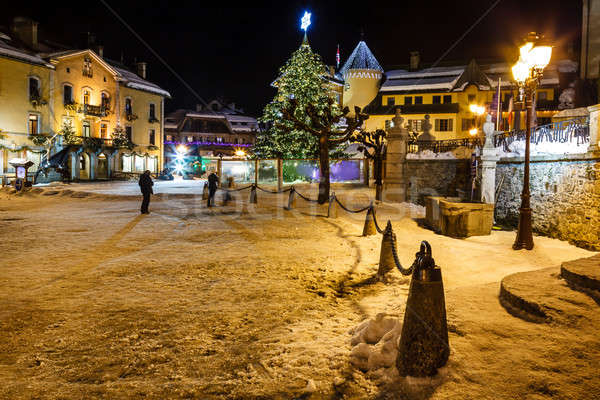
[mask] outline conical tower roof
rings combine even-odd
[[[364,41],[361,40],[356,47],[350,56],[341,69],[340,72],[343,76],[348,70],[353,69],[366,69],[377,70],[383,73],[383,69],[378,62],[373,54]]]

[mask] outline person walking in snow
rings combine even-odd
[[[207,203],[207,207],[210,207],[214,205],[214,197],[217,190],[218,184],[219,179],[215,172],[212,172],[208,177],[208,183],[209,195]]]
[[[141,214],[149,214],[148,208],[150,200],[150,195],[153,194],[152,185],[153,187],[153,182],[148,169],[140,176],[139,183],[140,189],[143,196],[141,207]]]

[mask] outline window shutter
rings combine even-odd
[[[448,131],[453,131],[453,119],[449,119],[448,122]]]
[[[435,119],[435,131],[440,131],[440,119]]]

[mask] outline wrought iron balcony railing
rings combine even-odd
[[[573,119],[555,122],[535,127],[531,131],[530,143],[536,145],[544,142],[553,143],[564,143],[576,141],[578,146],[589,142],[589,117],[580,117]],[[525,129],[518,129],[510,131],[503,132],[494,136],[494,146],[498,147],[502,146],[504,150],[508,152],[511,144],[516,141],[525,141]]]
[[[483,139],[478,137],[476,138],[450,139],[448,140],[423,140],[409,139],[407,149],[407,153],[417,153],[426,150],[432,151],[434,153],[442,153],[454,150],[460,147],[466,147],[472,149],[483,146]]]

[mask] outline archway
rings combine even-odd
[[[90,158],[88,154],[86,153],[81,153],[79,156],[80,169],[79,174],[79,179],[84,180],[89,180],[90,178]]]
[[[97,179],[108,179],[108,160],[107,156],[103,153],[102,153],[97,156],[98,163],[97,166]]]

